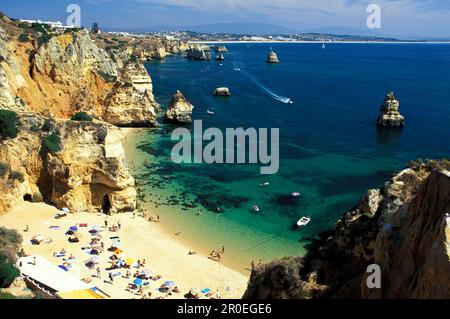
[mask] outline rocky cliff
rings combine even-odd
[[[393,92],[387,94],[385,99],[380,109],[380,112],[377,121],[377,126],[386,127],[403,127],[405,118],[400,114],[399,109],[400,103],[396,98]]]
[[[0,139],[0,164],[2,168],[2,175],[0,179],[0,187],[2,194],[0,201],[0,213],[4,212],[26,200],[38,202],[43,201],[54,204],[58,208],[67,207],[74,212],[80,211],[113,213],[131,211],[136,207],[136,197],[135,182],[128,169],[123,148],[120,140],[122,132],[114,126],[100,122],[81,122],[62,120],[55,120],[32,114],[20,114],[19,133],[15,139]]]
[[[346,213],[337,223],[334,230],[324,233],[321,240],[314,243],[306,257],[287,258],[253,269],[245,298],[450,298],[450,219],[447,214],[450,210],[450,161],[430,161],[422,164],[416,164],[400,173],[390,180],[383,189],[369,191],[358,205]],[[372,264],[380,265],[381,271],[381,289],[369,289],[366,283],[368,276],[367,267]]]
[[[63,34],[49,31],[44,33],[36,31],[31,27],[10,20],[6,17],[1,17],[0,25],[0,107],[21,112],[32,112],[57,118],[68,118],[80,111],[86,111],[96,118],[121,126],[145,126],[156,125],[156,111],[158,107],[152,92],[152,80],[140,61],[126,54],[112,54],[101,48],[91,39],[91,35],[84,31],[68,31]]]

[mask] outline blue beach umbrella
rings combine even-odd
[[[175,282],[173,281],[166,281],[162,286],[164,287],[171,288],[175,287]]]
[[[143,282],[143,280],[138,278],[139,279],[135,279],[133,282],[133,284],[137,285],[138,286],[142,286]]]
[[[71,226],[70,229],[72,231],[77,231],[78,229],[79,228],[75,226]]]

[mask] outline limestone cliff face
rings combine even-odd
[[[45,201],[53,204],[59,208],[67,207],[74,212],[86,211],[91,212],[99,211],[113,213],[131,211],[136,208],[136,191],[134,187],[134,180],[128,169],[122,145],[120,141],[121,134],[118,128],[108,124],[99,122],[80,122],[60,120],[54,120],[30,114],[21,114],[20,119],[20,132],[17,138],[0,141],[0,158],[3,165],[7,164],[10,168],[9,172],[0,180],[0,187],[4,196],[0,197],[0,213],[6,211],[25,200]],[[48,151],[44,140],[50,136],[56,134],[60,137],[59,145],[61,149],[55,152]],[[22,178],[12,178],[18,173],[22,174]]]
[[[166,112],[164,120],[166,123],[185,124],[190,124],[192,121],[192,116],[193,106],[179,90],[173,97],[171,102]]]
[[[0,107],[20,111],[32,112],[58,118],[68,118],[80,111],[89,112],[93,117],[121,126],[143,126],[156,125],[156,111],[158,107],[152,92],[152,80],[143,66],[138,60],[133,60],[126,54],[113,55],[101,48],[92,40],[90,34],[83,31],[54,35],[45,41],[36,40],[18,41],[19,36],[23,31],[12,22],[3,17],[0,22]]]
[[[382,190],[371,190],[355,208],[345,213],[342,219],[338,221],[334,230],[325,233],[320,241],[316,242],[304,258],[288,258],[254,269],[245,298],[450,298],[450,219],[447,214],[450,210],[450,162],[442,161],[416,165],[398,174]],[[381,289],[369,289],[366,284],[367,276],[367,266],[374,263],[381,267],[382,282]]]

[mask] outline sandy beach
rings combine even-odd
[[[26,255],[40,255],[57,266],[63,263],[63,259],[54,257],[54,253],[60,252],[64,248],[67,252],[67,256],[73,255],[75,259],[71,261],[70,273],[82,279],[89,278],[93,284],[107,293],[113,298],[128,299],[141,299],[140,295],[135,292],[130,292],[125,290],[134,278],[128,279],[119,276],[115,277],[112,285],[109,281],[107,268],[111,265],[109,258],[113,253],[106,250],[113,241],[110,237],[119,236],[122,244],[120,248],[123,252],[119,257],[137,260],[146,260],[145,268],[150,270],[153,275],[161,275],[161,279],[156,281],[150,280],[150,284],[146,291],[152,293],[152,298],[162,297],[172,299],[181,299],[193,288],[201,290],[208,288],[214,291],[219,290],[221,298],[241,298],[246,288],[248,278],[244,275],[215,261],[201,254],[189,255],[190,248],[177,241],[174,234],[169,234],[161,229],[160,223],[150,222],[136,214],[130,213],[107,216],[103,214],[84,213],[70,214],[61,219],[54,219],[59,210],[45,204],[25,203],[22,207],[18,207],[9,213],[0,216],[0,225],[10,229],[16,229],[23,237],[23,247]],[[96,277],[95,269],[90,270],[84,265],[92,256],[81,248],[89,246],[91,235],[89,231],[93,225],[105,226],[106,219],[109,227],[121,223],[121,229],[117,232],[111,232],[106,229],[100,232],[101,239],[105,245],[105,250],[100,256],[99,266],[101,270],[101,279]],[[81,240],[77,243],[69,243],[66,231],[73,226],[87,223],[87,227],[79,227],[78,233]],[[168,295],[157,290],[163,283],[170,280],[174,282],[181,292]],[[29,240],[36,235],[41,235],[52,239],[52,243],[48,244],[32,245]],[[114,269],[114,273],[120,272],[124,277],[126,269]],[[132,274],[138,269],[132,267],[130,270]],[[29,230],[25,231],[28,224]]]

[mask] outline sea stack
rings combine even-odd
[[[221,61],[225,60],[225,58],[223,54],[221,54],[217,56],[216,59],[216,60]]]
[[[192,123],[192,116],[193,106],[178,89],[175,95],[174,95],[170,104],[166,112],[164,120],[165,123],[182,124],[188,124]]]
[[[216,88],[214,92],[213,93],[214,96],[222,96],[227,97],[231,96],[231,94],[229,88],[225,87],[219,87],[221,88]]]
[[[215,52],[218,53],[228,53],[228,49],[224,46],[218,46],[215,48]]]
[[[271,50],[268,55],[267,62],[268,63],[272,64],[276,64],[280,63],[280,62],[276,53],[272,50]]]
[[[387,93],[387,95],[381,107],[379,115],[377,121],[377,126],[384,127],[404,127],[404,117],[398,111],[400,103],[396,98],[393,92]]]

